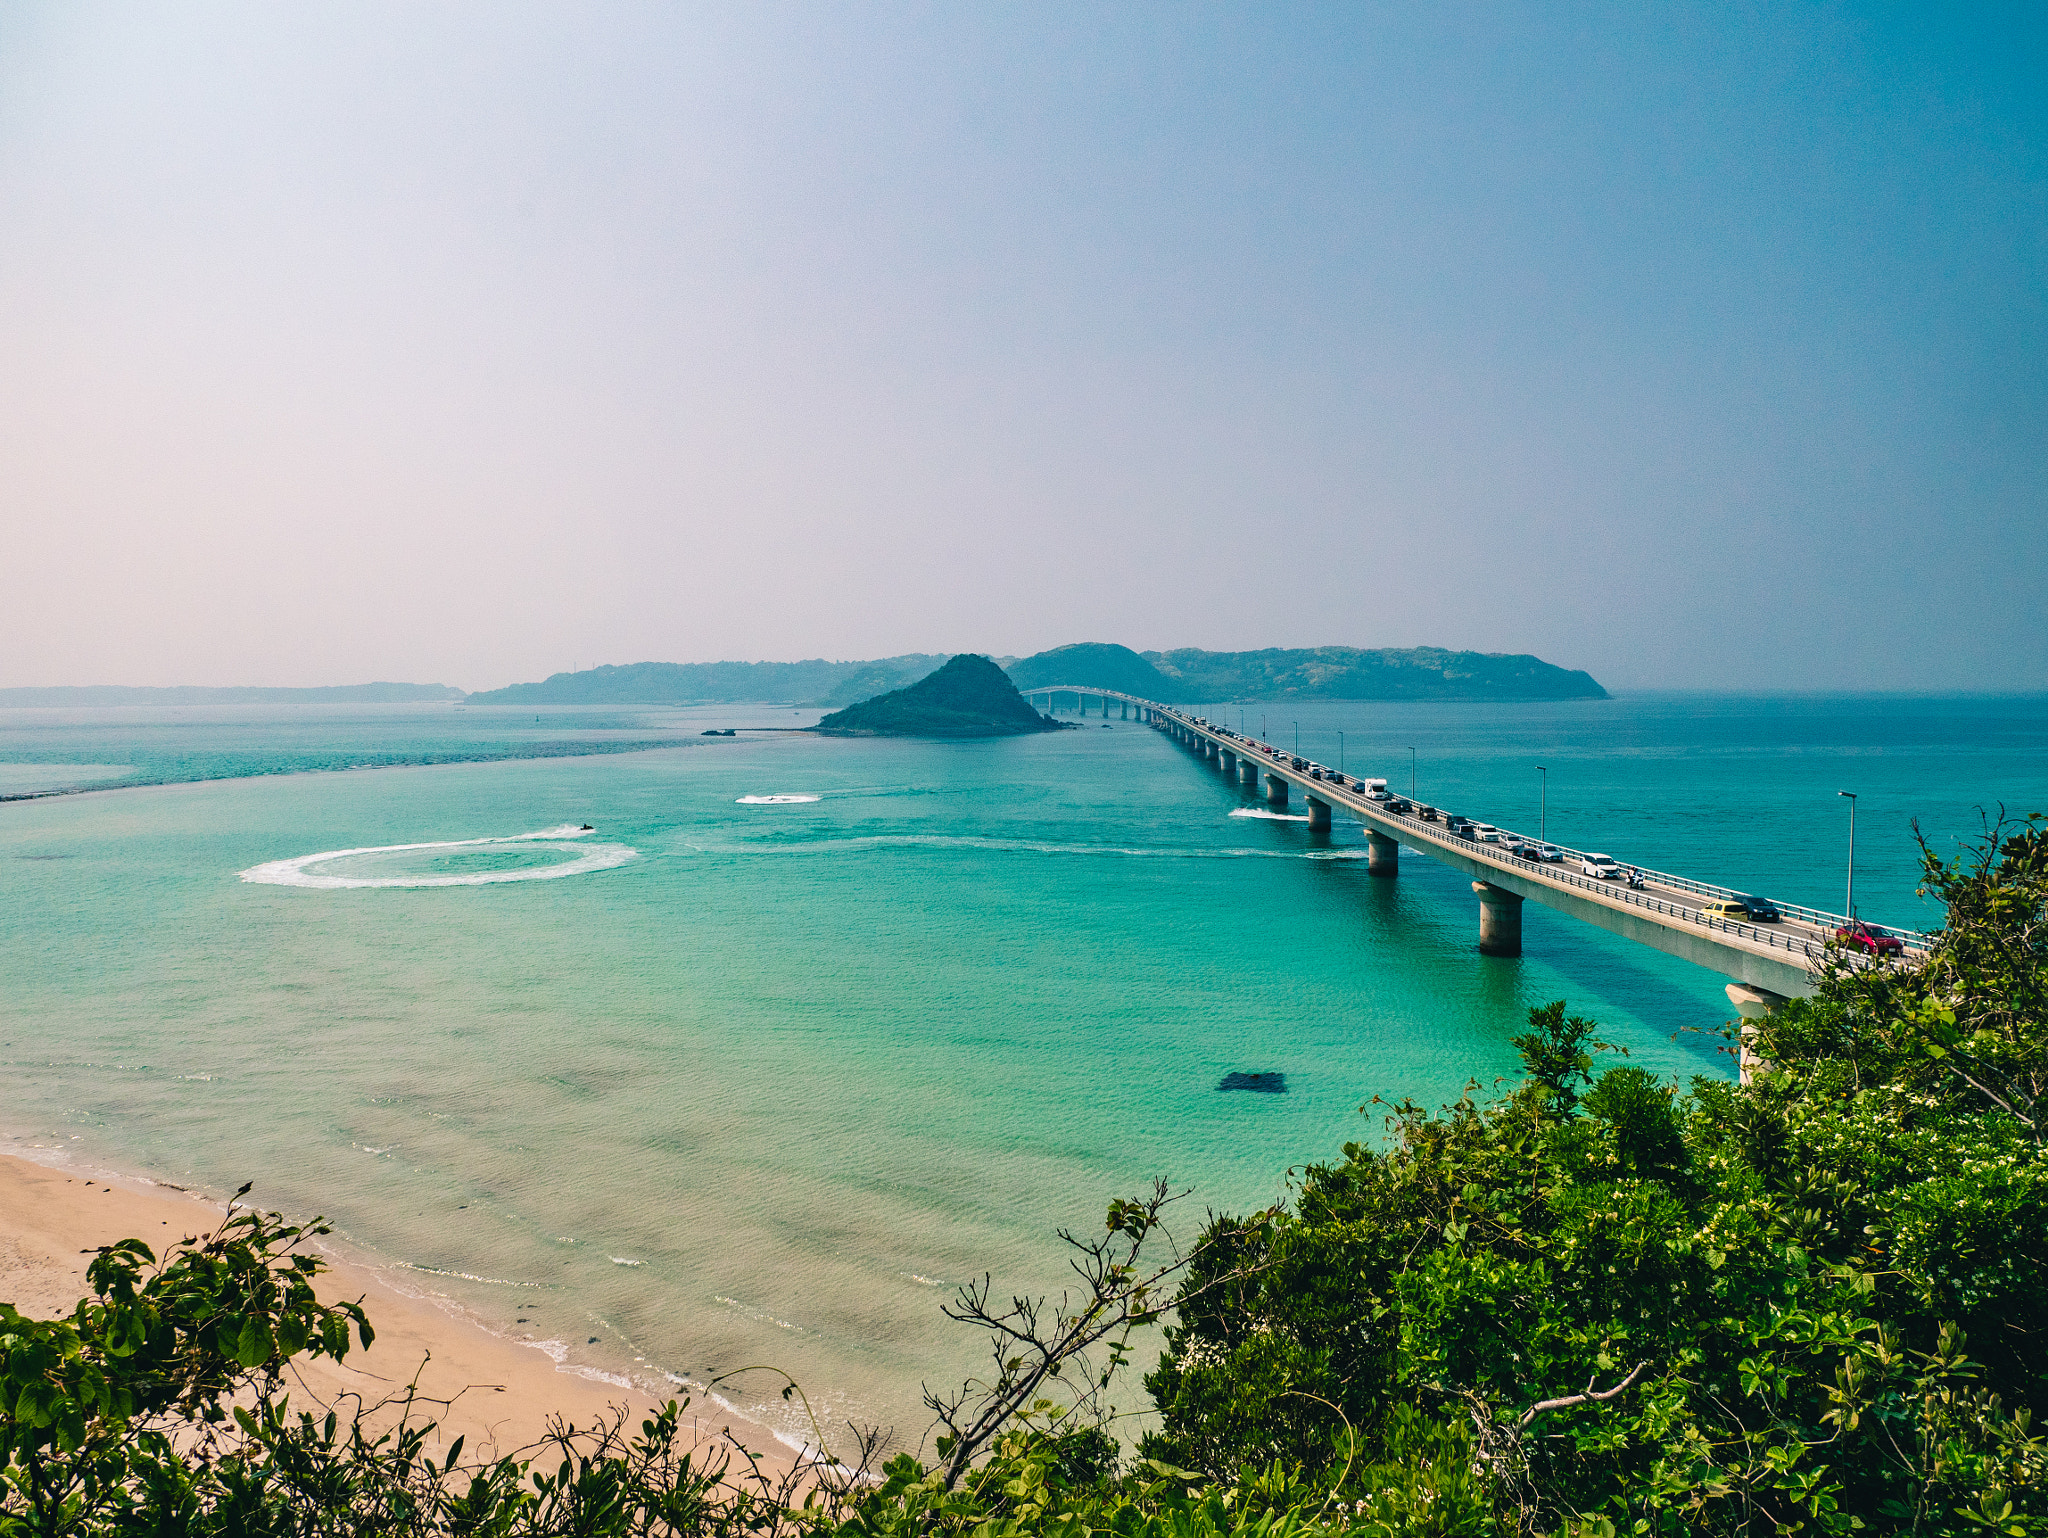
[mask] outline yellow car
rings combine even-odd
[[[1748,921],[1750,916],[1747,906],[1741,902],[1733,900],[1711,900],[1704,903],[1699,910],[1702,917],[1744,922]]]

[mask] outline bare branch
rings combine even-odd
[[[1647,1361],[1637,1364],[1627,1377],[1610,1389],[1600,1392],[1593,1392],[1594,1378],[1590,1378],[1586,1391],[1576,1394],[1537,1402],[1526,1411],[1518,1422],[1518,1430],[1525,1430],[1540,1414],[1585,1404],[1611,1401],[1632,1386],[1649,1365]]]
[[[1119,1200],[1110,1206],[1104,1236],[1085,1242],[1065,1230],[1059,1236],[1077,1252],[1069,1261],[1081,1287],[1049,1308],[1045,1300],[1015,1296],[1000,1310],[993,1305],[991,1277],[966,1284],[944,1314],[988,1331],[995,1371],[987,1381],[972,1381],[945,1395],[926,1390],[925,1403],[935,1413],[944,1486],[951,1488],[1010,1420],[1034,1406],[1057,1380],[1073,1402],[1066,1410],[1093,1405],[1125,1358],[1131,1332],[1156,1320],[1165,1307],[1165,1284],[1192,1263],[1199,1251],[1180,1253],[1149,1269],[1140,1269],[1141,1249],[1161,1225],[1164,1208],[1181,1197],[1160,1180],[1144,1200]],[[1088,1352],[1107,1342],[1109,1360],[1099,1371],[1088,1362]]]

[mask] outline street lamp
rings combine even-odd
[[[1294,731],[1294,750],[1295,756],[1299,756],[1299,723],[1296,721],[1291,723]]]
[[[1845,903],[1849,920],[1853,923],[1855,915],[1853,895],[1856,793],[1838,790],[1838,796],[1849,799],[1851,803],[1849,813],[1848,863]]]
[[[1416,749],[1411,746],[1408,750],[1411,754],[1411,800],[1416,796]]]
[[[1344,733],[1340,730],[1338,734],[1340,741],[1340,774],[1344,773]]]
[[[1542,808],[1539,821],[1539,842],[1547,842],[1547,766],[1538,765],[1539,773],[1542,777]]]

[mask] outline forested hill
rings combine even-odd
[[[1608,697],[1605,690],[1586,672],[1561,668],[1530,655],[1487,654],[1434,648],[1366,649],[1347,647],[1221,652],[1182,649],[1141,653],[1109,643],[1084,643],[1056,648],[1010,664],[1007,671],[1021,690],[1067,685],[1102,687],[1170,703],[1254,699],[1389,700],[1393,699],[1542,700]]]
[[[994,737],[1062,729],[1062,723],[1039,713],[1024,700],[1002,668],[988,657],[964,653],[916,683],[825,716],[815,729],[823,735],[921,737]]]
[[[945,655],[910,654],[876,661],[721,662],[684,664],[648,662],[556,674],[541,682],[519,684],[468,696],[476,704],[536,704],[725,703],[746,701],[842,704],[868,698],[913,682],[947,660]]]
[[[1492,654],[1434,648],[1370,649],[1330,646],[1306,649],[1268,649],[1244,652],[1210,652],[1193,649],[1143,653],[1144,659],[1174,683],[1173,700],[1193,702],[1235,699],[1450,700],[1544,700],[1608,698],[1607,691],[1585,671],[1564,669],[1528,654]]]
[[[1606,691],[1585,672],[1561,668],[1530,655],[1487,654],[1436,648],[1372,649],[1341,647],[1224,652],[1182,649],[1141,653],[1114,643],[1079,643],[1021,658],[995,658],[1020,690],[1060,684],[1102,687],[1172,703],[1240,699],[1449,700],[1541,700],[1606,698]],[[639,663],[573,672],[468,696],[477,704],[678,704],[756,701],[848,705],[906,687],[947,661],[945,654],[907,654],[873,661]]]
[[[1126,647],[1109,643],[1081,643],[1058,647],[1008,664],[1006,670],[1020,691],[1058,685],[1079,685],[1106,688],[1165,703],[1174,699],[1173,682],[1139,654]]]

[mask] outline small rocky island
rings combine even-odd
[[[988,657],[962,653],[911,685],[861,702],[822,718],[815,730],[824,735],[948,738],[994,737],[1064,729],[1066,725],[1040,713],[1022,698],[1006,673]]]

